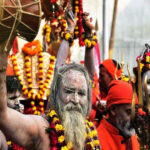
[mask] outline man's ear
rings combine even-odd
[[[116,108],[113,104],[110,108],[110,113],[112,116],[116,116]]]

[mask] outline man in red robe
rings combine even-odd
[[[131,106],[133,94],[133,90],[131,85],[128,83],[124,82],[120,80],[114,80],[109,84],[108,91],[107,108],[108,118],[103,118],[100,123],[100,124],[97,129],[98,131],[99,138],[101,147],[102,150],[138,150],[139,148],[139,144],[134,130],[131,126]],[[136,104],[138,104],[137,97],[136,99]]]

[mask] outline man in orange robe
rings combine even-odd
[[[101,147],[102,150],[139,150],[139,144],[134,130],[131,126],[131,106],[133,94],[133,90],[131,85],[129,83],[121,81],[122,80],[113,80],[109,85],[108,91],[107,108],[107,112],[109,116],[106,120],[104,117],[97,128]],[[136,98],[136,104],[138,104],[137,97]]]

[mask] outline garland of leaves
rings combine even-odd
[[[68,150],[72,150],[74,149],[72,143],[70,142],[66,143],[64,133],[65,130],[63,126],[62,126],[57,114],[54,110],[49,110],[49,113],[47,114],[48,118],[48,120],[50,124],[49,128],[46,128],[46,132],[50,135],[49,136],[51,143],[50,145],[51,149]],[[99,142],[96,129],[94,127],[93,123],[89,121],[86,118],[85,122],[86,126],[86,132],[85,137],[86,135],[85,145],[85,149],[87,150],[91,150],[96,149],[94,150],[99,150],[100,148]]]

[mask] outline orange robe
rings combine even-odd
[[[104,119],[103,119],[97,129],[100,143],[101,149],[102,150],[139,150],[139,143],[138,143],[136,135],[133,135],[130,140],[130,144],[129,144],[131,148],[127,148],[127,144],[121,142],[124,140],[122,136],[118,134],[120,133],[119,132],[118,129],[113,126],[107,121]]]

